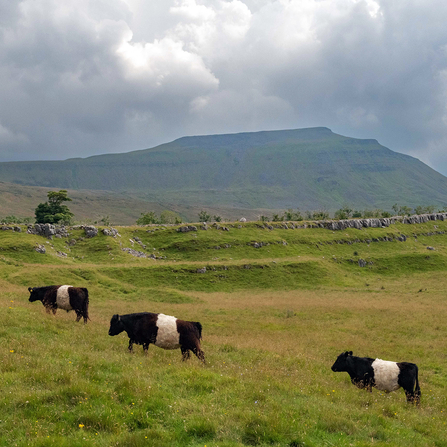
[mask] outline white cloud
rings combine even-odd
[[[197,4],[196,0],[175,0],[175,6],[170,7],[170,13],[181,16],[188,20],[207,21],[215,19],[216,14],[213,9],[202,4]]]
[[[0,160],[9,159],[14,153],[23,158],[64,158],[145,148],[188,134],[225,132],[313,126],[328,126],[338,133],[367,138],[375,138],[392,149],[413,154],[427,154],[431,164],[447,174],[447,156],[444,149],[447,138],[447,79],[446,28],[447,4],[442,0],[387,1],[383,0],[150,0],[80,0],[71,3],[54,0],[22,0],[0,3],[0,121]]]

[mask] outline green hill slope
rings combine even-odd
[[[102,233],[89,239],[81,227],[70,227],[68,237],[50,239],[10,229],[0,230],[0,307],[2,314],[0,365],[1,446],[62,447],[99,446],[203,447],[386,446],[439,447],[445,445],[447,307],[445,301],[447,254],[447,221],[438,220],[416,225],[395,224],[385,228],[348,229],[336,232],[321,228],[293,229],[278,223],[271,228],[254,223],[228,223],[228,232],[214,226],[184,233],[171,226],[119,227],[116,238]],[[206,365],[194,357],[182,363],[180,350],[164,350],[152,345],[146,357],[140,345],[131,356],[127,351],[128,335],[108,336],[111,315],[143,311],[159,312],[202,323]],[[353,350],[356,355],[417,363],[422,397],[420,407],[407,404],[402,390],[387,394],[374,388],[371,393],[353,386],[347,373],[333,373],[330,366],[343,350]],[[89,323],[75,323],[75,314],[59,309],[55,316],[47,314],[40,302],[29,303],[28,287],[67,283],[89,289]],[[155,257],[134,257],[127,249],[133,248]],[[45,246],[45,253],[38,253],[35,246]]]
[[[120,154],[101,155],[83,159],[70,159],[65,161],[0,163],[0,180],[23,185],[73,189],[104,190],[136,195],[147,200],[171,203],[211,205],[229,207],[278,209],[293,208],[334,210],[346,204],[359,208],[390,208],[396,202],[412,206],[432,204],[447,205],[447,179],[415,158],[394,152],[382,146],[375,140],[360,140],[335,134],[326,128],[306,129],[192,137],[186,137],[150,149]]]
[[[112,237],[100,232],[90,239],[80,226],[68,228],[68,237],[49,239],[11,229],[0,230],[0,308],[2,313],[0,367],[2,384],[0,446],[39,447],[117,446],[188,447],[218,446],[223,447],[369,446],[418,447],[445,446],[447,369],[446,343],[447,311],[445,300],[447,257],[447,221],[438,220],[412,225],[397,223],[385,228],[368,228],[333,231],[321,228],[296,228],[279,223],[267,227],[256,223],[227,222],[228,232],[214,225],[188,232],[178,232],[176,227],[152,226],[118,227],[119,235]],[[145,311],[159,312],[202,323],[206,365],[194,357],[182,363],[180,350],[163,350],[151,344],[147,357],[139,345],[132,356],[127,352],[128,335],[108,336],[111,315]],[[422,397],[420,407],[407,404],[402,390],[387,394],[374,388],[371,393],[353,386],[347,373],[333,373],[330,368],[340,351],[353,350],[355,355],[417,363]],[[40,302],[29,303],[28,287],[67,283],[89,289],[89,323],[75,323],[75,314],[59,309],[55,316],[47,314]],[[128,251],[132,248],[144,252],[147,257],[135,257]],[[35,246],[45,246],[45,253],[38,253]]]

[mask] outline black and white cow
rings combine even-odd
[[[364,388],[372,392],[372,387],[388,392],[394,391],[402,387],[406,395],[407,401],[419,404],[421,393],[418,380],[418,368],[416,364],[405,362],[399,362],[399,363],[378,359],[357,357],[353,355],[352,351],[347,351],[339,355],[332,367],[332,371],[337,372],[347,372],[350,376],[352,383],[360,388]]]
[[[201,361],[205,362],[204,352],[201,350],[200,343],[202,331],[202,325],[198,322],[183,321],[172,316],[168,316],[161,313],[155,313],[144,312],[122,315],[114,315],[110,321],[109,336],[115,336],[125,331],[129,337],[129,344],[128,348],[131,353],[134,343],[143,345],[143,349],[146,355],[150,343],[164,349],[176,349],[180,347],[184,361],[190,357],[190,349]]]
[[[32,302],[40,300],[49,314],[51,310],[55,315],[58,308],[67,311],[74,310],[77,316],[76,321],[77,323],[83,317],[86,324],[89,318],[88,313],[89,298],[88,291],[86,288],[73,287],[68,285],[52,285],[54,286],[36,287],[29,287],[28,289],[30,293],[29,301]]]

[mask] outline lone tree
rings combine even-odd
[[[53,191],[48,191],[48,201],[44,203],[41,203],[36,207],[35,212],[36,223],[47,223],[56,224],[60,222],[69,222],[74,215],[63,202],[68,201],[73,201],[67,195],[67,190],[61,190],[57,192]]]

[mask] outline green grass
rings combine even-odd
[[[76,244],[68,246],[65,239],[46,240],[26,233],[0,232],[0,305],[2,314],[0,364],[1,391],[0,445],[11,446],[208,446],[231,447],[254,446],[445,446],[446,421],[447,361],[446,353],[447,311],[445,304],[447,235],[430,233],[447,231],[447,223],[439,222],[413,226],[396,225],[385,229],[350,230],[337,233],[322,229],[266,230],[254,224],[232,224],[227,233],[213,228],[185,234],[175,232],[175,228],[121,227],[118,239],[101,235],[85,240],[82,230],[69,231]],[[162,312],[202,323],[206,366],[194,358],[182,363],[180,351],[167,351],[151,346],[146,357],[141,346],[136,346],[134,355],[127,354],[127,335],[107,336],[111,315],[142,311]],[[417,362],[423,399],[419,408],[406,404],[403,390],[388,394],[375,390],[371,394],[352,386],[346,373],[334,373],[329,369],[339,353],[349,348],[358,356],[377,356],[387,360]],[[74,322],[76,315],[59,310],[55,316],[46,314],[41,303],[29,303],[27,287],[50,284],[70,284],[89,287],[91,321],[86,325]],[[146,246],[146,250],[134,242],[134,249],[156,254],[159,259],[135,258],[121,250],[137,235]],[[37,243],[48,247],[45,255],[33,251]],[[371,242],[384,236],[393,238],[392,242]],[[252,241],[266,242],[261,248],[253,248]],[[359,267],[358,258],[368,260],[367,267]],[[403,233],[407,235],[405,243],[394,240]],[[58,251],[67,252],[67,257],[57,256]],[[206,266],[206,274],[196,272]]]

